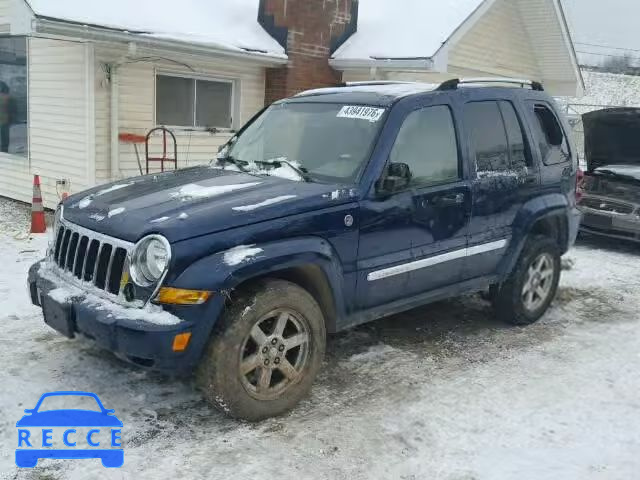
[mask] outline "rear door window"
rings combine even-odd
[[[510,158],[511,170],[522,170],[528,167],[532,166],[531,158],[525,143],[522,126],[514,107],[512,103],[507,101],[500,101],[500,107],[504,121],[508,142],[508,146]]]
[[[471,141],[474,148],[476,165],[478,176],[494,172],[501,172],[510,170],[510,163],[507,137],[498,102],[493,101],[472,102],[465,106],[465,124],[471,135]]]
[[[472,146],[474,150],[477,173],[478,177],[490,176],[494,173],[505,172],[519,172],[524,170],[532,164],[531,159],[525,142],[521,123],[512,103],[507,101],[483,101],[468,103],[465,107],[465,123],[470,133]]]
[[[548,105],[542,103],[529,101],[528,103],[532,117],[532,123],[534,138],[539,148],[542,160],[545,165],[554,165],[568,162],[571,157],[568,142],[563,130],[557,118]]]

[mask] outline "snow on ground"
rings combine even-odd
[[[539,324],[526,328],[509,328],[494,319],[487,304],[476,296],[443,302],[372,323],[329,338],[326,360],[311,397],[291,414],[254,425],[236,422],[209,408],[193,390],[189,378],[171,378],[130,366],[85,341],[67,340],[44,325],[39,309],[30,306],[24,284],[28,266],[44,254],[46,239],[11,235],[27,228],[28,215],[11,203],[0,199],[0,327],[0,478],[15,479],[157,478],[402,479],[449,480],[630,480],[640,472],[640,319],[640,248],[609,242],[582,242],[569,255],[560,291],[552,310]],[[17,444],[16,422],[44,391],[85,390],[97,393],[124,423],[125,464],[121,469],[107,470],[96,460],[44,460],[33,470],[17,470],[13,450]]]

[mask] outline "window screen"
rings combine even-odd
[[[509,151],[506,132],[500,109],[497,102],[478,102],[470,103],[465,106],[465,123],[470,134],[475,153],[476,166],[478,173],[505,171],[510,169]]]
[[[438,184],[459,179],[459,163],[455,129],[451,112],[447,106],[435,106],[413,112],[406,119],[398,135],[389,160],[393,163],[404,163],[408,165],[413,177],[412,184],[420,186]]]
[[[532,102],[529,102],[534,117],[533,126],[534,136],[538,145],[544,165],[553,165],[568,162],[570,159],[570,153],[568,143],[561,126],[555,115],[546,105]]]
[[[184,77],[164,75],[158,75],[156,79],[156,123],[162,125],[190,127],[228,128],[232,127],[232,108],[233,86],[231,82],[211,81]]]

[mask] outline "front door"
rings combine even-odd
[[[465,255],[471,204],[470,186],[463,179],[456,131],[451,110],[448,105],[433,105],[408,112],[399,130],[387,164],[402,164],[407,166],[411,175],[410,183],[402,191],[373,195],[361,203],[361,223],[358,268],[358,302],[361,309],[371,308],[393,301],[413,296],[455,283],[460,280]]]

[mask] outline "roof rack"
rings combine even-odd
[[[536,91],[545,91],[542,83],[530,80],[505,77],[481,77],[477,78],[451,79],[442,83],[438,88],[438,90],[453,90],[457,89],[459,85],[480,84],[512,84],[519,85],[523,88],[527,86]]]
[[[343,87],[364,86],[390,85],[403,84],[413,84],[416,82],[400,81],[379,81],[373,80],[375,81],[367,81],[345,82],[339,85]]]

